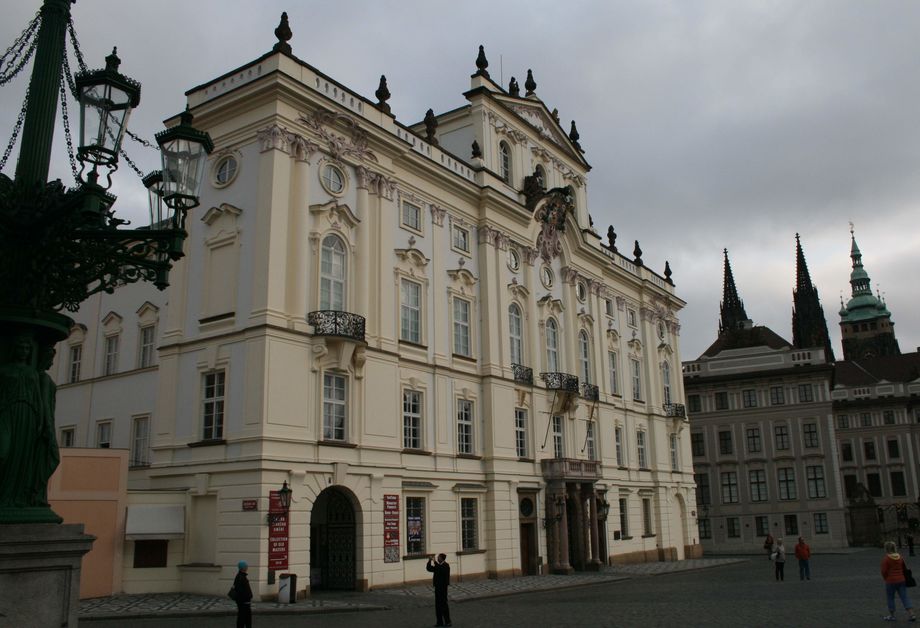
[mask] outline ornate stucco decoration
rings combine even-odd
[[[467,269],[461,267],[456,269],[450,269],[446,271],[452,282],[456,284],[461,292],[465,294],[466,289],[470,289],[477,283],[478,279]]]
[[[582,328],[589,330],[593,329],[594,321],[594,317],[590,313],[586,312],[582,307],[578,314],[579,321]]]
[[[536,247],[544,261],[548,263],[562,252],[561,234],[564,232],[566,215],[574,209],[574,200],[571,188],[555,188],[547,193],[543,200],[538,203],[534,216],[537,221],[541,223],[541,231],[537,239]]]
[[[321,216],[325,215],[332,227],[336,229],[341,229],[343,225],[351,230],[358,225],[361,221],[347,204],[340,204],[335,199],[326,203],[311,205],[309,209],[312,214]]]
[[[625,311],[626,304],[626,300],[624,297],[620,296],[616,296],[616,302],[618,311]]]
[[[397,182],[393,179],[381,173],[378,173],[364,168],[364,172],[360,175],[364,177],[364,187],[369,193],[377,195],[388,200],[393,200],[397,190]]]
[[[257,130],[257,139],[260,143],[260,152],[265,152],[275,149],[290,154],[290,139],[293,134],[276,124],[273,124],[265,128]]]
[[[242,211],[241,209],[226,203],[224,203],[219,206],[212,207],[205,212],[201,219],[206,225],[210,226],[220,218],[223,216],[234,217],[241,215]]]
[[[479,243],[491,245],[503,251],[507,250],[511,241],[511,237],[499,230],[486,225],[478,227]]]
[[[646,322],[650,322],[656,319],[656,312],[652,309],[644,306],[640,308],[640,317],[642,321]]]
[[[502,135],[510,139],[514,142],[527,143],[527,135],[516,129],[498,115],[490,111],[488,114],[488,119],[490,124],[498,134]]]
[[[642,350],[642,342],[636,337],[632,337],[627,343],[631,354],[637,356],[641,354]]]
[[[539,135],[551,141],[561,147],[566,147],[566,142],[556,127],[555,123],[540,110],[526,105],[509,103],[507,106],[537,131]]]
[[[659,344],[657,348],[659,355],[662,357],[663,361],[660,366],[666,362],[670,362],[666,359],[674,355],[673,347],[672,349],[671,344],[665,341]]]
[[[529,290],[523,285],[518,282],[517,278],[513,278],[511,282],[507,286],[508,289],[512,297],[520,300],[526,303],[529,296]],[[528,308],[524,308],[525,316]]]
[[[618,345],[620,337],[619,333],[615,327],[609,326],[606,333],[610,346],[614,348]]]
[[[558,315],[565,311],[565,307],[562,301],[554,298],[549,294],[538,300],[537,305],[541,310],[543,318],[550,315]]]
[[[319,145],[299,135],[292,133],[288,133],[287,139],[291,154],[295,159],[309,163],[313,154],[317,153],[320,149]]]
[[[444,221],[447,214],[447,210],[431,203],[430,207],[430,211],[432,219],[433,224],[439,227],[443,227]]]
[[[561,269],[562,280],[564,284],[574,285],[576,284],[580,276],[579,272],[575,269],[571,267],[567,266]]]
[[[555,156],[549,151],[542,147],[537,145],[531,145],[531,151],[533,156],[545,162],[552,164],[554,168],[560,172],[564,180],[572,182],[576,188],[585,186],[585,178],[574,171],[564,162]]]
[[[539,250],[533,247],[521,247],[520,250],[522,257],[523,261],[529,266],[533,266],[539,256]]]
[[[407,263],[415,268],[424,269],[430,261],[424,254],[422,251],[414,247],[402,249],[395,249],[395,253],[398,259],[402,262]]]
[[[591,294],[598,296],[604,295],[607,290],[605,284],[601,281],[591,278],[590,277],[587,281],[588,288]]]
[[[301,115],[298,120],[324,140],[333,159],[340,162],[346,158],[367,162],[367,161],[378,162],[377,156],[368,148],[368,136],[355,119],[347,114],[338,113],[319,108],[308,115]],[[350,137],[338,135],[327,128],[337,125],[344,126]]]

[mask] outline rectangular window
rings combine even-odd
[[[642,502],[643,510],[643,520],[644,536],[653,536],[652,517],[652,502],[650,498],[643,498]]]
[[[765,537],[769,532],[769,518],[766,516],[755,516],[755,533],[757,537]]]
[[[777,470],[778,478],[779,500],[792,500],[796,499],[797,495],[795,479],[795,473],[793,468],[780,468]]]
[[[82,358],[82,344],[77,344],[70,347],[69,354],[69,372],[68,383],[74,383],[80,380],[80,374]]]
[[[726,520],[727,538],[740,538],[741,534],[740,525],[740,519],[736,517],[727,517]]]
[[[168,551],[168,540],[135,540],[134,545],[133,568],[160,568],[167,567]]]
[[[882,494],[881,476],[877,473],[868,473],[866,477],[867,479],[867,487],[869,492],[872,497],[882,497],[883,493]]]
[[[708,473],[695,473],[694,476],[697,487],[696,500],[698,505],[707,505],[711,504],[711,491]]]
[[[876,454],[875,445],[874,441],[867,441],[863,443],[864,452],[864,456],[865,460],[876,460]]]
[[[798,535],[798,528],[797,515],[793,514],[784,515],[784,524],[785,534],[788,536],[793,536]]]
[[[619,426],[615,428],[615,449],[617,465],[621,467],[625,466],[623,443],[623,428]]]
[[[763,502],[768,500],[766,476],[766,472],[761,469],[749,471],[749,478],[751,501],[754,502]]]
[[[691,443],[692,455],[695,457],[705,456],[705,449],[704,432],[691,432]]]
[[[750,408],[757,407],[757,395],[755,389],[746,389],[742,391],[743,408]]]
[[[857,475],[849,474],[844,475],[844,480],[845,496],[848,498],[852,498],[856,496],[856,490],[858,482]]]
[[[401,282],[400,307],[400,340],[421,344],[421,285],[403,278]]]
[[[849,418],[847,414],[842,414],[837,416],[837,428],[844,429],[849,428]]]
[[[904,473],[901,471],[892,471],[890,474],[891,487],[893,496],[906,496],[907,493]]]
[[[613,318],[615,315],[615,307],[613,299],[605,299],[605,310],[606,316]]]
[[[720,474],[721,484],[721,500],[723,504],[738,503],[738,491],[737,472],[723,472]]]
[[[824,473],[824,467],[820,465],[814,466],[806,466],[806,476],[808,496],[811,499],[827,498]]]
[[[640,469],[644,469],[648,468],[646,453],[646,436],[644,431],[637,431],[636,435],[637,447],[637,461]]]
[[[478,506],[476,498],[461,498],[461,550],[466,551],[478,549],[478,523],[477,514]]]
[[[586,436],[585,447],[588,460],[596,460],[596,454],[595,431],[593,422],[589,422],[586,427]]]
[[[453,298],[453,317],[454,345],[453,350],[454,354],[468,357],[472,356],[471,349],[470,326],[470,311],[471,307],[470,302],[459,298]]]
[[[789,449],[790,445],[789,436],[789,428],[785,425],[778,425],[774,427],[775,446],[776,450],[780,451]]]
[[[724,391],[720,392],[716,392],[714,396],[716,410],[725,410],[729,409],[729,402],[728,393]]]
[[[412,556],[419,555],[424,555],[426,551],[425,536],[425,497],[405,497],[406,526],[406,548],[407,554]]]
[[[731,431],[726,430],[718,432],[719,440],[720,455],[731,455],[733,452],[732,436]]]
[[[347,381],[344,375],[332,373],[324,373],[323,398],[323,440],[346,441],[347,400]]]
[[[702,518],[698,520],[698,527],[699,531],[700,539],[711,539],[711,526],[709,518]]]
[[[762,445],[761,432],[759,427],[750,427],[746,429],[747,451],[750,453],[759,453],[762,449]]]
[[[812,384],[798,384],[798,398],[800,403],[806,402],[810,402],[814,401],[813,388]]]
[[[68,427],[66,428],[62,428],[60,434],[60,448],[71,448],[75,446],[75,427]]]
[[[692,394],[687,396],[688,404],[688,408],[689,412],[701,412],[701,399],[700,395],[696,394]]]
[[[627,498],[619,498],[619,512],[620,524],[621,538],[629,538],[628,513],[628,509]]]
[[[680,470],[679,459],[679,449],[678,436],[675,434],[670,434],[669,438],[670,452],[670,456],[672,471],[676,472]]]
[[[120,335],[113,335],[105,337],[105,348],[104,371],[105,376],[113,375],[117,373],[118,365],[118,356]]]
[[[411,229],[417,231],[421,231],[422,227],[422,215],[421,208],[414,204],[404,201],[402,202],[402,224]]]
[[[453,225],[452,232],[452,247],[457,250],[468,253],[470,252],[470,233],[468,229],[461,227],[457,225]]]
[[[406,449],[422,449],[421,429],[422,421],[422,392],[413,390],[403,390],[403,447]]]
[[[473,424],[473,403],[468,400],[461,399],[457,401],[457,433],[458,453],[463,454],[474,454]]]
[[[528,414],[526,409],[520,408],[515,408],[515,436],[516,452],[518,457],[523,458],[527,457],[528,453],[528,440],[527,436]]]
[[[815,423],[805,423],[803,426],[803,437],[804,447],[809,448],[815,448],[819,447],[819,442],[817,424]]]
[[[615,351],[608,352],[608,357],[610,377],[610,389],[612,395],[621,395],[620,391],[618,377],[618,356]]]
[[[883,422],[887,425],[891,425],[895,424],[895,415],[893,410],[885,410],[883,413]]]
[[[785,401],[784,388],[781,386],[771,386],[770,389],[770,401],[771,405],[784,405]]]
[[[843,462],[852,462],[854,458],[853,453],[853,449],[852,444],[848,442],[841,443],[841,454]]]
[[[827,513],[814,513],[814,534],[828,534],[829,530],[828,525]]]
[[[135,417],[133,421],[132,432],[131,457],[130,462],[130,466],[146,466],[150,464],[149,455],[149,417]]]
[[[139,358],[138,368],[146,368],[152,366],[154,362],[156,331],[155,325],[149,325],[140,328],[139,333],[140,337]]]
[[[632,389],[633,399],[638,401],[642,400],[641,364],[638,360],[630,359],[632,384]]]
[[[202,417],[203,431],[202,440],[222,439],[223,435],[225,392],[225,371],[221,370],[203,374],[203,393],[202,397],[203,403]]]
[[[637,327],[637,320],[636,311],[633,309],[627,309],[627,324],[631,327]]]
[[[860,418],[860,424],[864,427],[868,427],[872,426],[872,417],[871,413],[861,413]]]
[[[111,444],[112,423],[109,421],[105,421],[97,423],[96,444],[96,448],[110,448]]]
[[[888,459],[896,459],[900,458],[899,443],[897,439],[887,440]]]
[[[553,441],[554,457],[559,458],[564,458],[563,418],[560,416],[553,416],[552,421]]]

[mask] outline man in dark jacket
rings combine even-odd
[[[426,570],[433,573],[432,582],[434,587],[435,593],[436,626],[452,626],[448,606],[448,597],[447,593],[450,577],[450,569],[449,565],[446,561],[446,554],[442,553],[437,556],[437,562],[434,561],[433,557],[429,557]]]
[[[246,561],[242,560],[238,564],[238,572],[233,583],[234,599],[238,608],[237,621],[236,628],[252,628],[251,602],[253,595],[248,579],[248,565]]]

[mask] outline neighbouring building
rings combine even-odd
[[[794,539],[803,534],[815,549],[847,546],[845,505],[839,479],[831,396],[833,359],[823,313],[797,235],[797,280],[794,292],[793,343],[788,342],[772,330],[750,321],[738,293],[726,250],[724,261],[723,296],[718,338],[697,360],[683,363],[697,495],[698,527],[705,553],[760,551],[766,534]]]
[[[271,52],[186,93],[196,127],[209,132],[216,146],[198,207],[187,216],[186,256],[173,267],[167,294],[135,284],[85,302],[70,338],[60,344],[53,372],[59,384],[58,424],[62,446],[118,447],[130,450],[123,590],[226,592],[239,559],[247,559],[256,596],[272,596],[278,570],[300,575],[299,588],[365,589],[426,580],[426,555],[445,551],[458,579],[594,569],[602,563],[678,559],[699,555],[689,432],[683,405],[678,314],[684,303],[676,294],[668,266],[662,275],[646,267],[637,241],[631,258],[617,251],[612,227],[604,245],[588,216],[587,171],[574,123],[566,134],[556,113],[539,100],[530,70],[522,94],[515,79],[506,89],[492,81],[482,48],[462,106],[407,127],[391,114],[385,78],[371,101],[294,56],[284,39]],[[294,492],[289,514],[277,513],[270,493],[286,483]],[[822,452],[830,438],[818,417]],[[815,375],[814,399],[827,398]]]

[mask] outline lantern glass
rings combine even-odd
[[[200,132],[191,126],[192,116],[187,110],[181,116],[179,125],[161,132],[156,137],[161,150],[163,181],[163,201],[176,211],[187,210],[197,206],[200,184],[204,174],[207,157],[214,147],[207,133]]]
[[[148,191],[148,196],[150,216],[149,229],[165,229],[172,228],[170,217],[169,215],[171,211],[163,202],[162,181],[162,171],[154,171],[145,176],[142,181]]]
[[[285,480],[282,487],[279,491],[279,500],[283,509],[285,512],[289,510],[291,502],[292,491]]]
[[[122,141],[132,109],[139,104],[140,86],[137,82],[118,73],[117,68],[120,62],[114,50],[112,54],[106,58],[107,64],[105,70],[97,70],[78,74],[75,80],[80,104],[80,140],[78,154],[81,161],[103,166],[114,166],[117,162]]]

